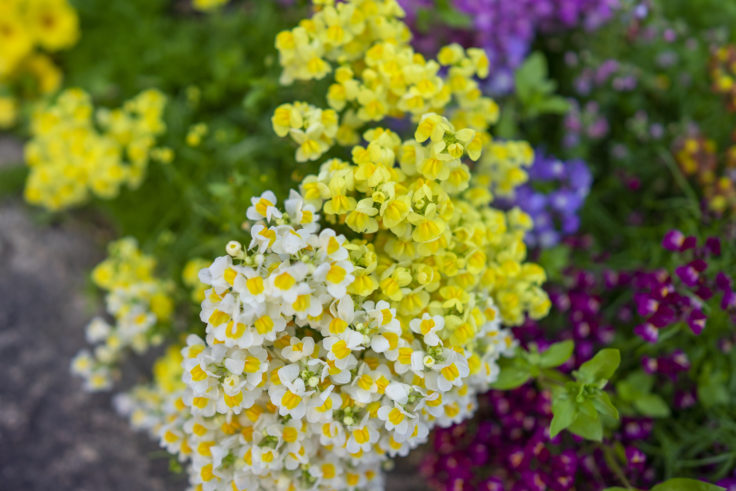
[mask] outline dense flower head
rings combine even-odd
[[[480,397],[480,410],[472,420],[438,430],[432,435],[433,452],[429,452],[419,468],[433,488],[440,490],[486,490],[497,491],[558,490],[562,491],[577,487],[581,489],[603,489],[619,480],[619,474],[610,467],[608,461],[600,449],[585,449],[585,443],[562,434],[550,439],[548,429],[552,416],[550,394],[531,385],[526,385],[511,391],[492,391]],[[619,429],[611,439],[625,454],[625,467],[620,470],[632,483],[645,484],[651,482],[653,475],[652,468],[648,466],[645,454],[636,445],[648,437],[652,427],[651,420],[624,418]]]
[[[497,116],[496,104],[481,95],[474,77],[488,74],[483,52],[452,45],[441,51],[436,62],[413,52],[399,6],[392,0],[355,0],[337,3],[323,0],[312,18],[277,36],[284,83],[335,76],[327,95],[328,110],[303,102],[290,102],[277,108],[271,121],[277,134],[297,141],[296,161],[317,160],[335,145],[344,158],[329,158],[280,204],[271,190],[252,198],[243,228],[251,237],[229,241],[225,253],[200,272],[199,279],[207,287],[200,307],[205,336],[190,335],[182,349],[181,375],[186,387],[173,387],[166,397],[151,397],[156,388],[140,388],[121,400],[121,408],[162,440],[161,444],[187,464],[191,486],[206,491],[225,489],[381,489],[381,463],[424,442],[433,427],[450,425],[468,417],[476,408],[476,395],[498,376],[497,358],[510,354],[515,343],[503,326],[546,315],[551,303],[541,287],[546,275],[540,266],[526,262],[525,232],[531,227],[531,218],[518,208],[503,212],[490,206],[496,194],[508,194],[523,181],[534,154],[526,142],[495,142],[486,131]],[[416,131],[407,137],[375,124],[389,117],[407,117]]]
[[[671,230],[664,237],[662,243],[663,248],[676,254],[678,264],[674,269],[674,276],[665,270],[638,273],[633,277],[634,297],[638,315],[645,320],[636,326],[634,332],[648,342],[656,342],[661,329],[679,322],[685,322],[695,334],[700,334],[706,327],[708,317],[706,303],[720,293],[721,298],[720,309],[730,315],[732,321],[736,320],[736,294],[733,289],[732,279],[722,271],[715,272],[709,267],[708,260],[721,256],[721,243],[717,237],[709,237],[702,246],[698,246],[696,237],[686,236],[678,230]]]
[[[351,145],[359,142],[359,128],[367,123],[380,121],[388,117],[400,118],[408,115],[415,122],[428,112],[441,113],[452,105],[451,122],[458,126],[484,130],[498,119],[498,108],[491,99],[482,96],[474,76],[484,77],[488,76],[488,61],[482,50],[475,48],[465,50],[458,45],[446,46],[434,61],[416,53],[409,43],[411,36],[407,26],[400,20],[404,13],[395,1],[355,0],[334,4],[328,0],[310,19],[302,21],[298,27],[278,34],[276,41],[283,70],[281,81],[288,84],[296,80],[320,80],[331,74],[334,78],[326,97],[330,109],[322,109],[303,103],[285,104],[277,109],[272,120],[276,133],[282,136],[288,135],[299,145],[297,161],[318,160],[336,141],[341,145]],[[486,142],[479,138],[473,145],[480,145]]]
[[[166,129],[162,117],[166,97],[157,90],[148,90],[127,101],[121,108],[114,109],[94,108],[88,94],[80,89],[69,89],[60,94],[56,102],[36,111],[32,123],[33,139],[26,145],[25,157],[31,172],[26,183],[25,196],[28,202],[41,205],[53,211],[84,203],[92,194],[102,198],[115,198],[122,186],[137,187],[143,179],[157,136]]]
[[[348,487],[380,487],[380,464],[387,456],[402,455],[425,439],[430,427],[461,421],[475,409],[475,394],[497,376],[496,358],[512,348],[511,338],[499,325],[519,323],[527,311],[537,318],[545,314],[550,303],[539,286],[545,275],[538,266],[524,263],[523,221],[518,210],[507,213],[474,205],[473,199],[487,205],[488,193],[473,193],[469,169],[460,160],[473,136],[473,130],[457,131],[444,117],[431,113],[421,118],[414,138],[405,142],[389,130],[374,127],[363,135],[367,145],[353,147],[353,163],[332,159],[324,163],[318,175],[305,177],[299,194],[294,190],[281,209],[271,191],[254,198],[247,212],[251,240],[247,247],[234,240],[227,245],[227,253],[199,274],[202,282],[210,286],[202,303],[201,319],[207,324],[205,340],[192,336],[183,351],[186,388],[179,397],[183,408],[172,423],[160,427],[162,442],[171,451],[189,457],[182,449],[196,448],[206,436],[210,452],[191,454],[190,482],[205,489],[267,487],[281,479],[300,488],[341,489]],[[223,418],[250,437],[234,440],[220,430]],[[209,429],[205,436],[191,432],[192,419]],[[354,237],[351,241],[331,228],[321,228],[320,219]]]
[[[109,388],[116,374],[116,367],[129,349],[141,354],[152,345],[160,343],[163,339],[157,332],[156,328],[169,322],[173,311],[173,302],[171,298],[172,285],[155,277],[153,272],[157,264],[153,258],[142,253],[134,239],[126,238],[111,243],[108,247],[109,256],[92,271],[92,280],[97,287],[106,292],[105,300],[107,313],[113,318],[112,324],[102,317],[95,317],[87,326],[86,335],[88,342],[97,345],[92,352],[83,349],[72,362],[72,371],[85,378],[87,389],[98,390]]]
[[[207,324],[205,340],[191,335],[183,351],[183,379],[188,386],[178,396],[175,406],[180,408],[158,428],[162,443],[171,451],[191,460],[191,483],[204,489],[271,489],[281,482],[301,488],[338,489],[380,487],[380,463],[388,456],[404,454],[426,439],[430,427],[458,422],[475,409],[475,393],[495,378],[498,368],[494,361],[512,347],[510,335],[499,327],[503,317],[487,290],[461,290],[429,261],[397,262],[361,239],[348,240],[316,222],[326,207],[316,208],[293,191],[281,210],[271,192],[255,197],[249,211],[251,242],[247,248],[235,241],[228,244],[227,253],[199,274],[202,281],[211,287],[205,294],[200,318]],[[410,292],[413,273],[433,282],[428,291],[418,285]],[[355,289],[359,275],[375,282],[375,289]],[[150,398],[128,400],[132,416]],[[427,297],[403,303],[403,299],[424,293]],[[461,268],[456,276],[469,273]]]
[[[592,177],[585,163],[579,159],[565,162],[537,151],[533,165],[529,169],[529,181],[515,190],[513,202],[533,219],[534,226],[527,234],[527,242],[530,246],[549,247],[556,245],[562,237],[573,234],[578,230],[580,223],[578,213],[590,189]]]
[[[0,87],[0,128],[7,128],[13,125],[17,117],[20,91],[15,88],[22,82],[24,92],[28,92],[28,79],[34,80],[33,96],[48,94],[58,89],[61,81],[61,73],[46,53],[59,51],[75,44],[79,36],[77,13],[67,0],[4,0],[0,6]]]
[[[603,489],[620,481],[621,472],[632,484],[641,486],[651,483],[654,470],[639,446],[651,433],[653,424],[651,419],[629,415],[622,418],[621,424],[603,443],[625,454],[619,469],[614,468],[600,447],[591,447],[588,442],[562,434],[550,439],[548,430],[552,416],[550,392],[531,384],[509,391],[494,390],[479,397],[479,409],[471,420],[435,432],[432,437],[433,452],[427,454],[419,468],[433,488],[444,490],[566,490],[574,487],[582,489]],[[633,275],[609,270],[602,274],[571,268],[565,272],[563,283],[547,286],[559,324],[549,318],[539,321],[528,319],[523,325],[513,328],[514,336],[525,349],[537,349],[543,353],[555,340],[572,339],[575,347],[571,358],[560,367],[565,372],[576,370],[602,347],[610,346],[614,339],[615,325],[630,323],[633,317],[632,307],[623,305],[612,320],[605,311],[605,299],[621,290],[630,289]],[[674,371],[686,365],[687,357],[680,352],[661,357],[662,366]]]

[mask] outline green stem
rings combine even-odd
[[[697,195],[669,152],[661,148],[657,152],[669,169],[678,185],[692,203],[692,207],[695,214],[696,218],[700,219],[701,217],[699,202]]]
[[[635,489],[630,483],[626,477],[617,460],[616,456],[613,452],[613,449],[609,446],[605,444],[600,444],[600,447],[604,453],[607,462],[611,469],[621,482],[627,489]]]

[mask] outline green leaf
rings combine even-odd
[[[553,417],[550,426],[550,436],[554,437],[563,430],[571,425],[575,419],[577,414],[576,408],[574,402],[568,398],[567,398],[566,394],[562,397],[555,398],[552,404]]]
[[[535,52],[529,56],[517,70],[515,74],[515,80],[516,92],[520,100],[526,104],[531,100],[531,96],[537,91],[547,75],[547,65],[546,60],[541,53]]]
[[[529,380],[531,376],[527,367],[523,367],[517,363],[501,367],[499,375],[496,381],[491,386],[492,388],[500,390],[509,390],[519,387]]]
[[[717,372],[713,373],[711,367],[707,364],[701,372],[698,378],[698,385],[697,387],[698,399],[706,408],[729,403],[729,394],[726,382],[727,376],[722,372]]]
[[[683,478],[673,478],[652,487],[650,491],[723,491],[725,488],[699,480]]]
[[[670,409],[666,402],[658,395],[654,394],[641,394],[632,401],[635,409],[643,415],[656,418],[662,418],[670,416]]]
[[[556,96],[544,99],[537,104],[536,108],[540,113],[555,114],[564,114],[568,112],[570,105],[568,101],[562,97]]]
[[[551,248],[546,248],[541,252],[537,262],[544,269],[547,274],[547,277],[552,281],[560,281],[563,276],[562,271],[569,265],[570,255],[570,247],[563,245],[559,245]]]
[[[454,28],[468,28],[472,26],[472,21],[471,17],[453,8],[446,10],[441,10],[439,13],[439,17],[442,22],[448,26]]]
[[[596,413],[595,418],[582,413],[579,413],[572,424],[568,428],[569,431],[585,439],[602,442],[603,430],[602,423]]]
[[[545,368],[556,367],[561,365],[567,361],[572,354],[574,347],[574,342],[571,340],[566,340],[552,345],[545,351],[540,354],[538,366]]]
[[[598,352],[593,358],[582,364],[575,377],[587,383],[594,383],[601,380],[608,380],[614,374],[620,363],[620,353],[618,349],[607,348]]]
[[[612,403],[609,396],[606,392],[601,392],[594,398],[593,403],[598,413],[600,413],[603,417],[608,418],[614,420],[618,420],[619,416],[618,410],[616,408]]]
[[[0,169],[0,197],[21,192],[28,173],[28,169],[24,164],[19,164]]]
[[[654,381],[654,377],[642,371],[638,371],[632,373],[616,384],[616,390],[619,397],[628,402],[632,402],[642,395],[648,394],[651,390]]]

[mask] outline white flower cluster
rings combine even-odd
[[[497,376],[496,359],[512,347],[512,337],[500,329],[496,308],[488,294],[476,293],[475,305],[489,321],[481,325],[473,342],[459,348],[442,342],[443,316],[424,312],[412,319],[399,318],[390,301],[362,299],[346,291],[354,278],[353,254],[360,250],[360,241],[349,241],[331,229],[319,229],[317,211],[293,191],[281,212],[272,192],[255,198],[246,215],[256,223],[250,229],[252,240],[247,250],[235,241],[227,245],[228,253],[199,274],[202,281],[209,285],[200,316],[206,324],[206,340],[190,335],[182,352],[185,390],[170,400],[170,415],[158,430],[164,446],[184,459],[191,458],[190,479],[194,490],[382,489],[381,464],[388,456],[403,455],[425,440],[433,425],[447,426],[465,418],[475,409],[477,392],[485,389]]]
[[[88,343],[97,345],[92,352],[85,350],[80,351],[72,361],[72,372],[84,378],[86,389],[92,391],[109,389],[116,375],[117,365],[129,349],[141,353],[164,340],[154,329],[158,324],[168,322],[174,306],[169,296],[172,285],[153,276],[155,264],[154,259],[141,253],[134,239],[124,238],[109,245],[110,256],[96,267],[92,275],[93,282],[100,288],[107,291],[106,299],[106,311],[115,320],[112,324],[100,317],[94,318],[85,329]]]

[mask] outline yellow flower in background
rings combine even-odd
[[[193,8],[200,11],[204,11],[204,12],[213,10],[226,4],[230,0],[193,0],[192,3]]]
[[[34,45],[34,40],[26,22],[22,15],[21,6],[21,2],[17,0],[4,0],[0,5],[0,81],[4,81],[10,74],[12,74],[22,59],[30,53]]]
[[[97,317],[90,322],[86,330],[87,341],[95,345],[93,352],[82,350],[73,361],[71,370],[85,379],[88,390],[108,389],[116,375],[116,369],[127,351],[143,352],[152,346],[160,343],[164,339],[157,332],[158,327],[169,322],[173,313],[172,284],[155,277],[156,262],[154,258],[143,253],[134,239],[125,238],[108,244],[109,257],[96,266],[92,273],[92,279],[96,286],[106,292],[107,313],[114,319],[111,323],[101,317]],[[162,372],[164,367],[160,366],[154,369],[159,382],[168,377]]]
[[[76,43],[79,37],[78,18],[75,11],[67,0],[29,0],[22,2],[25,21],[28,29],[35,41],[41,48],[52,52],[67,48]]]
[[[117,196],[122,186],[137,187],[141,183],[155,144],[155,138],[166,129],[162,118],[166,96],[155,90],[148,90],[131,99],[118,109],[95,109],[88,95],[80,89],[69,89],[62,93],[55,103],[37,110],[33,116],[31,126],[33,137],[26,146],[25,157],[30,170],[25,190],[26,201],[54,211],[83,203],[92,195],[107,199]]]
[[[0,5],[0,90],[8,91],[16,97],[16,103],[26,102],[20,98],[20,93],[16,86],[22,80],[32,79],[35,85],[31,88],[24,82],[23,97],[33,99],[39,96],[55,92],[60,87],[62,75],[60,71],[46,54],[69,48],[76,43],[80,36],[77,13],[67,0],[1,0]],[[13,125],[6,118],[5,127]]]
[[[208,267],[212,262],[201,258],[196,258],[188,261],[185,266],[182,273],[182,281],[191,290],[191,299],[198,304],[204,300],[207,286],[200,281],[198,274],[201,269]]]

